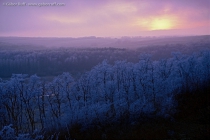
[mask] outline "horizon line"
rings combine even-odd
[[[124,36],[126,35],[122,36],[90,36],[92,35],[88,36],[81,36],[77,37],[65,36],[60,37],[56,36],[47,36],[49,37],[45,36],[0,36],[1,38],[3,37],[10,38],[8,37],[23,38],[76,38],[74,39],[79,38],[125,38],[123,37],[127,38],[125,37],[131,38],[140,37],[144,38],[151,37],[181,37],[196,36],[210,36],[210,34],[197,34],[192,35],[162,35],[156,36],[158,35],[154,36],[156,35],[152,36]]]

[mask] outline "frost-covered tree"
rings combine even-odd
[[[85,128],[93,124],[99,124],[115,122],[129,122],[133,120],[141,118],[142,115],[149,115],[154,117],[159,116],[163,117],[167,116],[171,116],[175,113],[177,104],[175,97],[177,94],[194,92],[199,89],[209,86],[210,80],[210,54],[208,50],[203,52],[190,55],[184,55],[180,53],[174,53],[172,58],[153,61],[150,55],[144,54],[141,56],[139,62],[135,63],[124,61],[117,61],[110,65],[106,60],[92,68],[92,70],[83,74],[78,79],[74,80],[70,73],[66,72],[57,76],[51,81],[46,81],[36,75],[29,76],[22,74],[13,75],[9,80],[4,80],[0,79],[0,126],[3,127],[13,123],[16,137],[20,133],[27,132],[31,133],[37,129],[59,129],[64,127],[68,124],[70,127],[74,124],[80,124]],[[52,61],[55,59],[50,57]]]

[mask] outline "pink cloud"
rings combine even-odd
[[[17,36],[69,36],[73,37],[93,35],[98,36],[109,36],[146,35],[152,35],[172,34],[174,33],[179,34],[183,34],[186,30],[190,33],[209,34],[208,30],[202,30],[205,28],[209,29],[209,23],[210,19],[209,14],[209,0],[185,0],[187,1],[179,0],[174,1],[172,0],[120,0],[122,1],[114,0],[106,0],[102,1],[94,0],[61,0],[60,3],[65,3],[65,6],[47,7],[36,7],[38,6],[31,7],[27,6],[23,7],[19,7],[3,6],[2,3],[9,2],[6,0],[2,0],[0,4],[0,36],[16,35]],[[53,0],[33,0],[29,2],[40,3],[46,2],[47,3],[54,2]],[[149,30],[155,30],[153,29],[162,30],[157,32],[152,32]],[[18,0],[11,0],[14,2],[18,2]]]

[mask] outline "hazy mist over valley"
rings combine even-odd
[[[73,77],[77,77],[83,73],[88,71],[98,64],[105,60],[112,64],[116,61],[124,61],[136,63],[140,60],[140,55],[145,53],[151,55],[152,60],[157,60],[164,59],[172,57],[172,53],[179,52],[186,54],[191,54],[209,49],[210,44],[209,35],[203,36],[196,36],[174,37],[132,37],[110,38],[94,37],[72,38],[47,38],[15,37],[0,37],[0,77],[5,78],[10,78],[14,74],[20,73],[32,75],[35,74],[42,77],[49,77],[58,75],[64,72],[70,72]]]
[[[20,47],[23,49],[31,49],[52,48],[110,48],[121,48],[132,49],[151,46],[163,46],[168,44],[171,45],[181,44],[181,45],[185,44],[189,45],[192,44],[205,43],[209,43],[209,35],[204,35],[202,36],[158,36],[160,37],[156,36],[140,37],[142,36],[130,37],[128,36],[116,38],[106,37],[98,37],[92,36],[88,37],[72,38],[68,37],[64,38],[60,37],[53,37],[55,38],[49,37],[1,37],[0,36],[1,50],[10,48],[13,50],[19,49]]]

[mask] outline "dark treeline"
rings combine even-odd
[[[70,73],[66,72],[57,76],[51,81],[45,81],[36,75],[29,76],[24,74],[15,74],[8,80],[0,80],[0,128],[12,123],[16,133],[31,132],[37,129],[53,130],[58,130],[65,127],[71,128],[74,124],[78,124],[84,129],[95,125],[99,126],[106,123],[132,123],[144,116],[169,118],[173,118],[173,116],[176,112],[177,103],[174,96],[183,93],[191,93],[210,85],[210,51],[203,51],[195,54],[187,55],[175,52],[171,58],[156,60],[152,60],[150,55],[146,54],[142,54],[138,62],[116,61],[112,64],[105,61],[92,68],[89,72],[84,73],[80,78],[74,79]],[[36,60],[31,58],[28,63],[29,64],[33,62],[40,66],[49,65],[44,59],[41,65]],[[53,59],[53,52],[48,54],[49,60],[52,59],[55,63],[59,62],[59,54]],[[104,49],[108,51],[103,55],[115,53],[115,50],[110,49]],[[14,61],[22,61],[20,56],[19,59],[14,59]],[[35,58],[37,53],[32,54],[28,53]],[[117,52],[125,50],[116,50]],[[102,54],[104,52],[99,49]],[[63,50],[63,55],[66,53]],[[78,61],[78,56],[75,56]],[[72,55],[67,57],[74,57]]]
[[[201,50],[209,48],[209,42],[198,42],[193,44],[192,43],[186,44],[176,44],[160,45],[135,48],[132,48],[133,45],[126,47],[130,49],[120,48],[79,48],[81,49],[75,48],[47,48],[33,47],[30,49],[26,46],[18,49],[16,47],[10,48],[0,50],[0,78],[10,78],[13,74],[18,73],[22,73],[31,75],[36,74],[41,77],[52,77],[61,74],[66,71],[71,73],[74,78],[77,78],[81,76],[81,74],[92,69],[92,68],[106,59],[110,64],[114,64],[115,61],[122,60],[126,60],[129,62],[137,63],[139,61],[139,57],[143,52],[152,54],[152,60],[159,60],[163,58],[171,58],[171,52],[175,52],[178,51],[184,54],[190,54],[194,52],[197,52]]]

